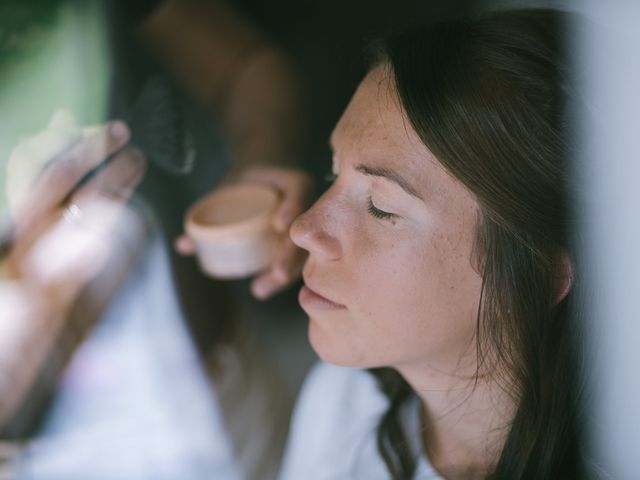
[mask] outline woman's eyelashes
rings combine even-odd
[[[370,195],[367,199],[367,210],[369,214],[378,219],[385,220],[395,220],[398,216],[396,214],[384,211],[376,207],[373,202],[373,201]],[[329,185],[333,184],[338,178],[338,174],[333,170],[325,173],[324,179]]]
[[[368,199],[368,204],[367,209],[370,214],[374,217],[378,219],[387,220],[391,220],[395,219],[398,215],[388,212],[379,209],[374,205],[371,197],[368,198]]]

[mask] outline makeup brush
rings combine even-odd
[[[130,144],[140,149],[148,160],[150,168],[156,168],[167,173],[178,176],[191,174],[195,166],[196,152],[194,138],[187,125],[185,118],[186,107],[182,94],[176,86],[167,76],[159,74],[150,78],[144,85],[134,102],[129,114],[124,119],[129,125],[131,132]],[[13,242],[13,233],[10,220],[4,215],[0,222],[0,261],[8,253]],[[103,160],[98,166],[86,173],[68,194],[66,198],[71,198],[76,192],[107,165],[113,157],[112,155]],[[46,165],[37,168],[43,172],[57,159],[83,138],[79,134],[77,139]]]
[[[187,127],[185,119],[185,106],[182,96],[170,79],[162,75],[157,75],[148,80],[135,101],[132,112],[128,120],[132,133],[132,143],[142,150],[152,166],[175,175],[185,175],[191,173],[195,165],[195,146],[193,136]]]
[[[141,150],[149,162],[150,168],[156,168],[173,175],[187,175],[194,170],[196,154],[194,138],[187,126],[185,119],[185,103],[178,89],[170,79],[163,75],[156,75],[147,81],[137,97],[129,114],[124,119],[128,124],[131,130],[131,139],[129,143]],[[113,155],[104,160],[101,164],[86,174],[70,192],[69,197],[106,166],[113,157]]]
[[[129,125],[132,133],[130,143],[141,150],[149,161],[149,166],[174,175],[186,175],[192,172],[195,165],[195,154],[194,141],[185,121],[185,106],[179,91],[166,76],[154,76],[144,85],[125,120]],[[13,393],[19,396],[18,407],[0,422],[0,438],[15,440],[29,438],[36,430],[45,413],[60,375],[78,344],[91,328],[92,324],[78,325],[67,324],[61,328],[45,358],[46,362],[33,365],[29,362],[25,362],[11,374],[34,380],[16,383],[23,391]],[[13,230],[10,222],[6,221],[0,227],[0,261],[11,250],[13,238]],[[110,162],[112,155],[88,173],[78,182],[67,196],[69,198]],[[83,139],[79,133],[76,138],[69,139],[65,148],[61,148],[63,153],[54,157],[50,164]],[[43,171],[48,167],[32,166],[37,170]],[[46,332],[37,332],[37,335],[46,335]]]

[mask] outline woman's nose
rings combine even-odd
[[[306,212],[297,218],[293,223],[290,230],[290,236],[293,242],[301,248],[307,250],[311,255],[330,260],[338,260],[341,256],[341,246],[336,234],[335,236],[337,225],[336,219],[332,218],[323,204],[323,199],[321,198]]]

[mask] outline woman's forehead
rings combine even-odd
[[[468,198],[469,192],[459,181],[449,173],[422,141],[413,128],[411,122],[407,117],[396,89],[392,69],[387,65],[383,64],[370,71],[360,84],[346,110],[337,125],[331,137],[331,144],[340,164],[363,164],[376,168],[384,168],[394,170],[406,178],[410,178],[420,192],[430,192],[451,193],[455,196],[463,191],[462,195]],[[445,194],[442,198],[449,198],[449,194]]]
[[[388,67],[383,65],[375,68],[365,77],[358,87],[347,108],[335,128],[331,137],[331,144],[336,149],[356,149],[361,152],[365,151],[393,153],[397,155],[405,155],[412,152],[419,152],[423,154],[428,152],[414,131],[405,115],[396,92],[393,77]]]

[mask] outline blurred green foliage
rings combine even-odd
[[[6,208],[6,161],[13,146],[25,136],[34,134],[46,127],[52,114],[61,107],[73,112],[80,124],[98,123],[105,120],[109,71],[107,44],[102,3],[98,0],[0,0],[0,213]]]
[[[0,5],[0,66],[19,56],[23,55],[36,46],[44,31],[55,23],[56,15],[63,0],[1,0]]]

